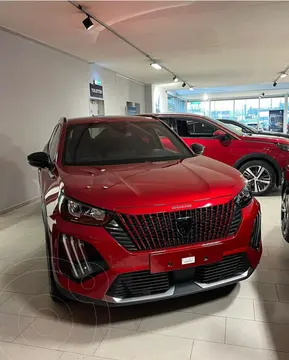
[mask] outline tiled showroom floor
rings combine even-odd
[[[233,289],[210,292],[203,295],[132,307],[107,309],[106,307],[96,308],[79,304],[69,304],[69,307],[52,304],[47,293],[47,277],[43,243],[44,239],[39,204],[34,204],[0,217],[0,360],[57,360],[78,360],[114,359],[119,360],[200,360],[243,360],[247,359],[262,360],[282,360],[289,359],[289,245],[282,240],[280,232],[280,198],[278,193],[262,198],[264,253],[259,267],[252,278],[238,285]]]

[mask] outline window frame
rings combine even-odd
[[[58,154],[60,141],[62,131],[62,127],[61,124],[57,124],[55,127],[49,140],[47,148],[47,152],[49,156],[51,162],[56,163],[57,161]],[[54,154],[50,152],[52,151],[51,146],[55,138],[56,138],[56,143],[55,150]],[[59,130],[59,134],[58,132]]]

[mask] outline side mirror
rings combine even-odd
[[[27,157],[29,165],[39,168],[51,168],[51,165],[49,157],[47,153],[43,152],[36,152],[31,154]]]
[[[227,135],[225,131],[221,130],[217,130],[213,133],[213,137],[220,139],[222,141],[226,139]]]
[[[202,145],[198,143],[193,143],[191,146],[192,151],[197,155],[202,155],[205,149],[206,148]]]

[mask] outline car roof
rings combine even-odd
[[[152,118],[141,116],[92,116],[90,117],[83,117],[66,119],[66,122],[70,124],[88,124],[92,123],[111,122],[137,122],[148,121],[155,122],[159,120],[157,120]]]
[[[217,120],[225,123],[235,123],[241,126],[244,126],[244,124],[239,121],[231,119],[222,119],[218,118]]]
[[[206,116],[192,113],[143,113],[138,116],[145,117],[151,117],[149,116],[156,117],[181,117],[195,117],[206,118]]]
[[[238,122],[238,121],[230,119],[223,119],[219,118],[216,120],[224,122]]]
[[[178,119],[183,120],[186,118],[191,118],[193,117],[195,119],[200,118],[198,119],[203,119],[211,121],[213,121],[215,120],[204,115],[197,114],[191,113],[147,113],[149,114],[143,113],[145,114],[141,114],[138,116],[145,117],[160,118],[160,117],[164,118],[168,117],[173,118],[180,118]]]

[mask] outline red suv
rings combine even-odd
[[[135,117],[99,117],[66,120],[62,119],[55,128],[50,139],[43,152],[34,153],[28,156],[29,165],[39,168],[39,176],[42,198],[42,211],[45,228],[51,297],[55,300],[78,299],[98,300],[120,305],[151,301],[194,293],[234,283],[249,277],[258,264],[262,252],[260,207],[246,187],[244,178],[236,169],[206,157],[198,156],[167,126],[159,120]]]
[[[237,168],[244,176],[247,180],[249,188],[254,195],[262,195],[270,192],[275,185],[280,186],[282,182],[284,170],[289,161],[289,140],[285,138],[273,136],[267,136],[255,134],[246,134],[239,131],[233,126],[203,116],[187,114],[152,114],[143,116],[151,116],[165,121],[189,146],[193,143],[197,143],[202,144],[205,148],[204,155],[220,161]]]

